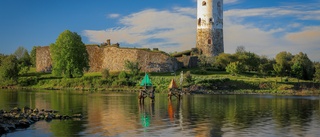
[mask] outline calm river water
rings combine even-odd
[[[82,113],[85,117],[80,120],[54,120],[50,122],[42,121],[35,123],[28,128],[4,135],[8,137],[17,136],[31,137],[62,136],[166,136],[228,136],[246,137],[249,136],[282,136],[299,136],[320,137],[320,96],[285,96],[263,95],[185,95],[181,101],[174,99],[169,102],[165,94],[156,94],[156,99],[155,103],[151,103],[148,97],[143,105],[139,105],[136,93],[95,93],[68,91],[16,91],[0,90],[0,109],[8,110],[16,106],[22,107],[27,106],[34,108],[59,110],[59,114],[65,114],[70,115],[76,113]]]

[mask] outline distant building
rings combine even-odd
[[[199,53],[206,56],[210,57],[212,56],[216,56],[224,52],[223,30],[223,0],[197,0],[197,22],[196,49],[197,47]]]

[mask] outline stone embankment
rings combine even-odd
[[[58,114],[58,111],[54,110],[47,110],[43,109],[39,110],[38,108],[32,109],[28,107],[24,107],[21,109],[17,107],[16,107],[9,111],[0,110],[0,137],[4,134],[12,132],[16,130],[17,129],[23,129],[27,128],[32,124],[33,124],[38,121],[43,120],[50,121],[54,119],[63,120],[76,119],[80,119],[82,118],[82,114],[75,114],[71,116]]]

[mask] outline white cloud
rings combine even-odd
[[[292,24],[288,24],[288,27],[295,28],[301,27],[303,25],[299,23],[294,23]]]
[[[246,50],[251,51],[260,55],[266,55],[270,57],[274,57],[278,53],[282,51],[287,51],[293,54],[297,54],[299,52],[303,52],[308,54],[309,58],[315,61],[320,61],[320,55],[319,57],[320,47],[320,25],[316,26],[304,26],[303,21],[307,19],[307,18],[303,16],[311,16],[315,17],[309,20],[318,21],[319,15],[314,15],[319,11],[315,10],[309,10],[305,12],[301,9],[290,9],[288,6],[287,9],[279,8],[273,8],[237,9],[229,10],[224,12],[224,29],[225,51],[230,53],[234,53],[236,47],[241,45],[246,47]],[[246,22],[245,19],[247,17],[266,17],[273,20],[270,25],[274,27],[268,30],[263,30],[263,28],[259,27],[261,22]],[[295,18],[295,22],[289,21],[288,22],[284,21],[280,22],[286,26],[278,29],[274,24],[278,23],[276,19],[272,19],[278,17],[291,17]],[[284,35],[277,35],[278,32],[282,32]],[[292,28],[299,28],[294,31],[292,31]],[[264,23],[268,25],[269,22],[265,21]]]
[[[226,4],[231,4],[239,2],[239,0],[223,0],[223,3]],[[192,0],[193,2],[197,2],[197,0]]]
[[[116,14],[115,13],[111,14],[108,14],[107,17],[110,18],[116,18],[120,17],[120,14]]]
[[[293,9],[289,7],[272,7],[270,8],[262,8],[242,9],[234,9],[226,11],[225,11],[224,15],[227,16],[231,16],[239,18],[250,17],[276,17],[287,16],[296,17],[297,19],[304,20],[320,20],[320,10],[304,9]]]
[[[319,10],[315,9],[289,6],[287,7],[256,8],[250,9],[233,9],[224,12],[224,40],[225,52],[233,54],[237,46],[245,46],[247,50],[262,55],[266,55],[273,58],[278,53],[282,51],[287,51],[296,54],[299,52],[307,53],[310,58],[314,61],[320,61],[320,25],[310,26],[305,26],[304,21],[306,20],[319,21],[320,17]],[[84,34],[88,37],[91,42],[100,43],[104,42],[106,39],[110,39],[114,42],[119,42],[123,46],[132,46],[150,48],[158,48],[167,52],[181,51],[190,49],[195,47],[196,33],[196,9],[187,7],[176,7],[170,10],[164,10],[148,9],[119,18],[119,22],[123,27],[111,28],[104,30],[85,30]],[[248,17],[255,17],[272,19],[273,22],[256,22],[254,21],[248,22],[244,20]],[[290,17],[296,19],[292,22],[280,21],[274,19],[279,17]],[[261,24],[271,27],[268,29],[264,29],[258,26]],[[285,24],[285,27],[276,27],[276,23]],[[229,3],[237,1],[230,0]],[[281,33],[281,35],[276,34]]]
[[[89,39],[91,42],[100,43],[104,42],[106,39],[110,39],[115,42],[123,43],[123,46],[129,45],[133,45],[138,47],[151,48],[158,48],[165,51],[169,52],[176,51],[180,51],[188,49],[195,47],[195,37],[196,28],[194,18],[196,17],[192,17],[192,12],[195,9],[189,8],[179,8],[177,7],[172,10],[161,10],[149,9],[145,10],[123,17],[118,21],[125,27],[106,29],[108,30],[85,30],[84,33]]]
[[[224,0],[223,3],[226,4],[237,3],[239,1],[237,0]]]

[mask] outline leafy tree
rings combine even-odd
[[[89,59],[87,51],[85,46],[81,39],[80,35],[74,32],[68,31],[70,30],[66,30],[60,34],[55,43],[51,44],[50,47],[52,62],[52,71],[54,75],[66,77],[70,78],[83,76],[84,71],[88,70],[89,68]]]
[[[33,46],[33,47],[30,53],[30,58],[31,64],[32,66],[36,66],[36,49],[40,46]]]
[[[236,49],[236,54],[241,54],[246,52],[246,51],[244,46],[238,46]]]
[[[19,64],[19,68],[20,72],[18,73],[22,74],[22,75],[27,73],[30,69],[31,63],[31,59],[28,52],[27,51],[25,52],[24,53],[23,57],[18,60]]]
[[[314,66],[312,62],[308,57],[307,55],[301,52],[296,55],[295,55],[293,59],[292,58],[293,65],[291,66],[292,72],[293,75],[300,79],[311,80],[313,78],[314,70]]]
[[[242,63],[238,61],[236,62],[231,62],[226,68],[226,72],[227,72],[233,75],[242,73],[244,71],[244,67]]]
[[[131,74],[134,76],[140,75],[139,74],[139,73],[141,69],[139,66],[139,63],[138,62],[134,62],[127,60],[125,62],[125,68],[130,70]]]
[[[320,62],[315,62],[317,63],[314,63],[315,70],[314,77],[315,81],[320,82]]]
[[[25,54],[27,51],[28,53],[27,49],[23,48],[25,47],[19,46],[16,50],[13,55],[15,55],[18,60],[22,58]]]
[[[215,58],[213,57],[208,57],[203,55],[199,55],[201,56],[198,56],[199,62],[199,67],[204,70],[206,70],[207,67],[209,67],[213,66],[214,62],[215,62]]]
[[[293,75],[298,78],[301,79],[303,78],[303,64],[302,66],[301,62],[295,62],[291,68],[292,70]]]
[[[18,65],[18,61],[15,55],[11,55],[3,58],[2,59],[0,66],[0,83],[7,83],[9,80],[9,83],[12,83],[17,81],[18,77],[19,69]]]
[[[216,67],[222,70],[225,70],[228,64],[232,63],[230,62],[235,62],[236,60],[235,56],[230,54],[224,53],[219,54],[217,57],[216,55],[215,62],[216,63],[214,63]]]
[[[291,61],[293,57],[291,53],[284,51],[279,53],[276,56],[275,61],[276,59],[276,64],[273,65],[273,67],[276,73],[280,76],[288,76],[290,74],[291,70]]]
[[[258,68],[258,72],[263,75],[267,75],[271,73],[273,70],[273,64],[275,64],[275,61],[273,60],[268,59],[266,56],[261,56],[260,58],[260,62]]]
[[[240,52],[238,52],[234,55],[236,56],[238,61],[240,61],[244,66],[246,71],[256,71],[258,70],[259,62],[260,61],[259,56],[254,53],[250,52],[242,51]]]
[[[108,70],[107,68],[103,70],[102,73],[102,77],[105,79],[109,78],[110,76],[109,68]]]
[[[184,77],[186,81],[188,84],[192,83],[192,76],[190,72],[191,71],[187,71],[184,75]]]
[[[118,79],[127,79],[127,77],[128,77],[126,72],[125,71],[121,71],[118,76]]]
[[[1,63],[3,59],[7,57],[6,55],[0,53],[0,65],[1,67]]]
[[[22,58],[19,59],[19,63],[23,65],[24,66],[30,66],[31,64],[31,59],[29,53],[26,51],[25,51],[22,57]]]
[[[25,74],[29,71],[31,63],[31,59],[28,52],[24,47],[20,46],[21,47],[18,47],[16,51],[15,50],[14,54],[16,57],[18,61],[19,66],[18,64],[18,66],[20,71],[19,73],[21,74]]]
[[[15,51],[13,55],[15,55],[19,62],[19,64],[21,64],[23,66],[27,66],[31,65],[31,61],[30,61],[31,59],[28,52],[24,47],[20,46],[21,47],[18,47],[16,51]]]

